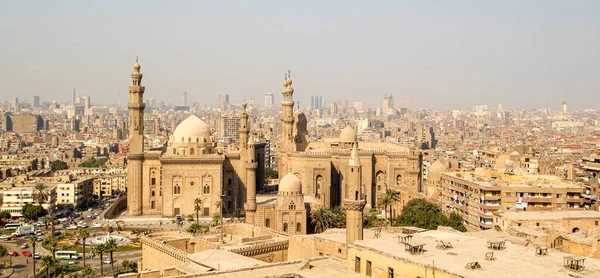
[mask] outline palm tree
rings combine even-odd
[[[3,257],[9,254],[9,252],[7,248],[1,245],[0,246],[0,257]],[[10,257],[9,258],[10,260]]]
[[[93,268],[91,266],[87,266],[83,268],[82,275],[83,278],[91,278],[95,277],[95,274]]]
[[[33,191],[33,195],[35,200],[41,205],[48,199],[49,195],[48,190],[48,186],[42,183],[37,183]]]
[[[95,246],[93,250],[95,254],[99,255],[100,261],[101,272],[101,276],[104,277],[103,264],[103,255],[106,251],[106,247],[105,244],[99,244]]]
[[[36,273],[35,265],[36,259],[35,260],[36,247],[37,239],[39,239],[35,236],[31,236],[29,239],[29,243],[30,243],[32,248],[33,266],[33,277],[35,277]]]
[[[55,253],[58,246],[58,241],[54,240],[55,239],[50,239],[48,243],[48,244],[50,248],[52,253],[52,257],[54,261],[55,264],[56,262],[56,260]]]
[[[79,229],[77,232],[77,237],[82,241],[83,253],[83,263],[84,269],[86,266],[86,239],[90,237],[90,234],[88,230],[84,229]]]
[[[313,211],[312,211],[310,216],[311,218],[311,222],[315,227],[315,233],[320,233],[322,232],[333,225],[334,219],[334,218],[330,210],[323,208],[319,208]]]
[[[93,268],[91,266],[87,266],[83,268],[82,275],[83,278],[91,278],[95,277],[95,274]]]
[[[114,276],[114,267],[113,252],[117,250],[118,247],[115,239],[114,238],[110,238],[105,244],[106,251],[110,253],[110,256],[112,273]]]
[[[50,276],[49,272],[50,268],[54,263],[54,261],[52,257],[47,255],[41,257],[41,267],[45,268],[46,272],[46,277],[49,278],[50,278]]]
[[[392,215],[392,206],[396,203],[400,201],[400,192],[391,189],[387,189],[381,196],[378,201],[379,201],[378,206],[384,208],[385,216],[387,219],[387,209],[389,206],[390,210],[389,209],[390,213],[389,225],[391,225],[392,219],[391,221]]]
[[[203,208],[203,204],[205,199],[197,198],[195,199],[194,200],[194,210],[196,213],[196,219],[198,225],[199,223],[199,211]]]
[[[129,271],[129,264],[130,264],[129,260],[125,259],[126,260],[123,260],[121,264],[122,264],[122,266],[125,270],[126,273],[130,272]]]

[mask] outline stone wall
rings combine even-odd
[[[123,196],[116,200],[113,205],[112,204],[106,212],[105,211],[104,218],[107,219],[114,219],[124,211],[127,209],[127,196]]]
[[[150,268],[153,269],[161,269],[180,265],[188,261],[187,257],[188,253],[184,251],[158,240],[145,236],[141,236],[142,248],[142,269]]]
[[[316,236],[312,236],[308,237],[304,236],[293,236],[289,239],[290,243],[288,251],[289,260],[301,259],[305,259],[320,256],[329,256],[339,258],[345,260],[347,255],[347,247],[345,243],[343,243]]]

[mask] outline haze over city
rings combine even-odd
[[[378,107],[385,93],[398,98],[411,96],[414,108],[466,108],[480,104],[495,106],[501,102],[506,108],[543,108],[548,100],[550,108],[558,110],[563,100],[568,100],[571,109],[597,108],[597,103],[588,101],[600,93],[598,78],[600,71],[600,2],[596,1],[253,1],[212,2],[196,1],[5,1],[0,4],[0,101],[9,101],[14,95],[26,100],[37,94],[45,101],[68,102],[73,86],[80,95],[89,95],[94,104],[115,104],[119,98],[121,107],[127,103],[128,72],[137,55],[144,66],[146,96],[170,103],[179,104],[171,97],[187,90],[190,102],[213,106],[217,104],[217,94],[229,94],[233,104],[249,98],[260,99],[267,92],[274,92],[276,102],[281,100],[279,93],[286,71],[291,68],[301,107],[310,105],[310,95],[320,94],[328,104],[339,98],[364,102],[365,107]]]

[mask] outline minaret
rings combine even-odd
[[[362,168],[359,157],[357,146],[358,142],[355,142],[353,147],[348,165],[349,170],[348,173],[348,193],[343,203],[346,210],[346,237],[347,243],[351,243],[357,240],[363,240],[363,220],[362,216],[364,207],[366,202],[363,195],[361,182],[362,178]]]
[[[244,101],[242,104],[242,111],[240,114],[240,122],[239,135],[240,139],[239,140],[239,146],[241,153],[242,158],[245,159],[245,155],[247,151],[248,139],[249,130],[248,121],[248,116],[246,108],[248,104]]]
[[[143,101],[143,95],[145,87],[141,86],[142,76],[140,72],[140,67],[137,57],[134,66],[134,71],[131,75],[132,80],[132,84],[129,88],[130,101],[128,105],[129,111],[129,153],[127,157],[128,161],[127,166],[127,170],[128,214],[131,216],[142,215],[142,198],[143,188],[142,184],[143,176],[144,140],[143,132],[144,130],[143,123],[145,103]]]
[[[72,93],[72,103],[71,103],[74,107],[75,105],[76,97],[76,93],[75,88],[73,88]]]
[[[288,72],[285,76],[284,87],[282,92],[283,96],[282,105],[282,137],[281,139],[285,146],[289,146],[293,141],[294,136],[293,131],[293,125],[294,121],[293,114],[293,109],[294,105],[293,96],[294,89],[292,87],[291,72],[289,69]]]
[[[245,208],[246,214],[246,223],[254,224],[254,216],[257,209],[256,204],[256,171],[258,164],[254,157],[256,157],[255,144],[253,137],[251,135],[247,144],[246,174],[246,187],[247,187]]]

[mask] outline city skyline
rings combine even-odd
[[[598,19],[594,13],[600,4],[593,2],[564,4],[558,1],[490,4],[461,1],[450,4],[430,3],[383,2],[377,3],[345,2],[342,10],[335,2],[299,4],[275,2],[264,4],[238,2],[228,8],[217,4],[188,2],[177,4],[150,1],[110,5],[93,3],[65,2],[61,4],[38,2],[0,4],[0,22],[9,28],[0,29],[0,33],[5,39],[0,56],[4,63],[0,66],[1,102],[17,96],[23,101],[39,95],[42,101],[69,101],[74,86],[80,96],[89,96],[97,103],[113,103],[120,97],[121,106],[126,102],[127,68],[138,55],[149,78],[147,97],[168,102],[170,95],[188,92],[188,101],[213,106],[218,101],[207,96],[229,94],[233,104],[249,98],[261,98],[267,92],[273,92],[276,103],[280,98],[281,85],[285,71],[291,68],[296,82],[293,87],[303,95],[297,99],[303,104],[310,103],[310,96],[319,93],[328,104],[339,98],[364,102],[364,108],[381,107],[382,96],[391,94],[396,99],[412,95],[414,108],[468,108],[479,104],[496,105],[502,102],[507,109],[543,108],[547,101],[554,110],[566,99],[573,110],[597,107],[588,102],[600,89],[595,77],[600,70]]]

